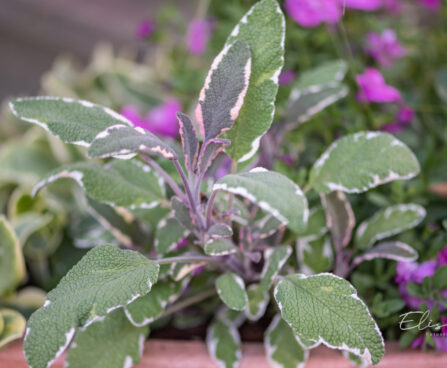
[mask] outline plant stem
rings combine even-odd
[[[156,171],[160,174],[165,181],[172,189],[176,195],[180,197],[180,199],[185,199],[185,195],[177,184],[168,173],[157,164],[153,159],[148,156],[144,154],[139,155],[142,157],[144,161]]]
[[[235,194],[231,193],[229,195],[228,206],[228,208],[227,206],[228,211],[232,208],[234,195]],[[231,174],[236,174],[237,170],[237,161],[233,160],[232,159]],[[226,222],[229,224],[230,223],[231,215],[228,215]]]
[[[200,302],[207,299],[212,296],[213,296],[217,293],[215,289],[214,288],[202,292],[198,294],[191,297],[185,299],[173,305],[165,310],[159,317],[159,319],[166,317],[179,311]]]
[[[206,228],[208,229],[211,225],[212,211],[214,206],[214,202],[218,192],[217,189],[215,192],[214,190],[209,199],[207,204],[206,215]]]
[[[216,259],[208,256],[204,256],[199,255],[195,256],[184,256],[172,257],[164,258],[153,260],[155,263],[160,264],[181,263],[190,263],[211,262],[218,262]]]

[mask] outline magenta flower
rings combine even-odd
[[[176,114],[177,112],[182,110],[182,106],[178,100],[174,98],[171,98],[161,105],[149,111],[148,115],[145,117],[141,116],[139,110],[134,106],[126,106],[122,108],[121,113],[125,117],[132,122],[134,126],[143,128],[155,134],[175,138],[178,136],[178,124]]]
[[[304,27],[314,27],[319,25],[322,23],[327,23],[332,24],[337,23],[342,16],[342,8],[340,4],[340,0],[286,0],[284,5],[287,13],[295,22]]]
[[[285,70],[283,70],[279,76],[279,77],[278,81],[280,85],[287,85],[293,82],[294,78],[295,78],[296,74],[293,70],[287,69]]]
[[[438,264],[441,266],[443,265],[447,265],[447,245],[442,251],[438,252],[437,257]]]
[[[442,0],[420,0],[421,4],[431,11],[439,11],[441,7],[441,4]]]
[[[152,35],[155,30],[155,26],[154,23],[148,20],[143,20],[145,21],[140,22],[136,30],[136,37],[140,39],[144,39]]]
[[[380,34],[372,32],[366,35],[366,45],[365,49],[366,53],[373,57],[377,61],[379,65],[387,68],[391,67],[394,63],[407,54],[406,50],[400,43],[394,31],[390,29],[387,29]]]
[[[211,21],[208,19],[193,19],[190,23],[188,27],[187,40],[187,46],[190,53],[195,55],[199,55],[203,54],[206,50],[207,45],[208,41],[211,36],[213,26]]]
[[[366,68],[364,73],[357,76],[357,82],[360,88],[360,90],[357,95],[357,99],[362,102],[375,102],[380,103],[399,102],[401,99],[400,92],[395,88],[391,86],[387,85],[381,73],[377,69],[371,68]]]
[[[420,348],[424,346],[425,340],[425,335],[420,335],[412,342],[411,347],[411,348],[415,349],[416,348]]]
[[[412,122],[414,116],[414,112],[409,106],[403,105],[399,110],[397,114],[395,122],[389,123],[382,125],[381,130],[393,134],[397,134],[403,131],[406,127],[406,126]]]
[[[367,11],[373,11],[378,9],[383,6],[383,1],[381,0],[340,0],[342,5],[345,4],[347,8],[348,8]]]

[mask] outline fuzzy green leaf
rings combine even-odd
[[[384,342],[377,325],[371,316],[366,306],[357,295],[356,289],[347,281],[332,274],[321,274],[310,276],[297,274],[287,276],[278,283],[274,292],[275,299],[280,309],[282,318],[286,321],[298,336],[311,341],[316,345],[322,343],[330,347],[346,350],[356,354],[373,364],[377,364],[384,355]]]
[[[297,82],[294,86],[294,88],[302,92],[317,92],[325,88],[339,84],[344,78],[348,70],[348,66],[345,60],[337,60],[326,62],[310,70],[304,71],[300,76]]]
[[[306,198],[299,187],[287,177],[281,174],[261,168],[256,168],[246,173],[227,175],[219,179],[213,186],[213,190],[221,190],[243,196],[260,207],[262,209],[272,215],[283,224],[288,226],[292,230],[298,232],[304,230],[308,219],[308,208]]]
[[[278,78],[284,62],[285,18],[277,2],[273,0],[262,0],[255,4],[244,16],[233,30],[226,43],[228,45],[237,40],[245,40],[250,47],[252,62],[250,82],[244,102],[238,118],[225,137],[231,140],[231,146],[226,149],[232,160],[245,161],[252,157],[258,149],[261,137],[265,134],[272,124],[275,108],[275,101],[278,88]]]
[[[15,100],[10,103],[10,107],[15,116],[21,119],[40,126],[66,143],[70,143],[88,147],[96,135],[110,126],[118,124],[132,126],[130,121],[108,108],[85,101],[54,97],[35,97],[33,98],[23,98]]]
[[[383,258],[390,259],[403,262],[408,262],[415,261],[418,257],[418,253],[410,246],[404,243],[396,241],[392,241],[388,242],[384,242],[380,243],[367,251],[363,254],[353,259],[353,264],[355,265],[359,264],[359,263],[377,258]]]
[[[260,319],[265,313],[268,304],[270,300],[270,296],[267,290],[266,290],[259,284],[251,284],[247,289],[248,302],[248,306],[245,312],[246,317],[251,321],[256,321]]]
[[[4,347],[4,346],[13,341],[22,337],[25,330],[26,321],[24,317],[18,312],[14,310],[3,308],[5,309],[0,309],[0,318],[1,322],[0,324],[2,327],[0,330],[0,348]]]
[[[397,180],[410,179],[419,173],[420,167],[416,158],[406,145],[389,134],[378,132],[360,132],[342,138],[333,143],[317,161],[311,170],[309,185],[318,192],[326,194],[336,190],[351,193],[358,193],[363,192],[382,184]]]
[[[185,161],[185,164],[189,171],[193,171],[196,163],[199,150],[199,143],[196,128],[189,117],[182,113],[177,113],[178,122],[179,126],[179,131],[181,139],[183,152]]]
[[[205,246],[204,250],[207,255],[218,256],[222,256],[237,252],[239,250],[238,249],[230,239],[222,238],[213,238],[215,239],[210,239],[205,245]]]
[[[333,263],[333,252],[330,241],[328,236],[326,236],[311,240],[300,238],[297,240],[296,247],[297,258],[300,269],[301,272],[307,275],[329,271]]]
[[[240,311],[245,309],[248,303],[248,299],[243,280],[240,277],[233,273],[227,273],[220,276],[216,279],[216,288],[219,296],[222,301],[231,309]]]
[[[224,368],[238,368],[242,355],[241,343],[239,334],[235,326],[228,321],[220,320],[216,320],[208,327],[206,340],[209,353],[218,366]]]
[[[174,250],[179,242],[183,239],[189,235],[189,231],[185,229],[179,223],[176,218],[171,215],[167,215],[169,216],[165,218],[158,223],[155,235],[154,244],[155,248],[157,252],[163,255]]]
[[[94,248],[85,255],[69,272],[60,282],[58,286],[48,294],[44,306],[35,312],[29,320],[24,345],[25,354],[30,368],[45,368],[64,351],[79,328],[84,328],[97,320],[103,320],[105,316],[114,310],[128,304],[137,298],[147,294],[158,278],[159,266],[142,255],[134,251],[122,250],[110,245],[102,245]]]
[[[129,322],[122,309],[118,309],[107,315],[104,320],[93,323],[84,330],[79,332],[76,336],[73,342],[73,346],[69,349],[67,356],[67,365],[72,368],[83,368],[87,366],[98,368],[114,368],[131,367],[137,364],[140,360],[143,350],[145,340],[149,332],[149,327],[136,327]]]
[[[309,219],[305,231],[299,233],[299,238],[305,240],[310,241],[315,240],[323,236],[328,231],[327,227],[326,216],[324,210],[320,206],[310,209],[309,214]]]
[[[261,286],[264,290],[268,290],[272,284],[275,278],[279,273],[282,268],[290,256],[292,252],[292,248],[286,244],[282,246],[278,246],[267,249],[264,253],[264,265],[261,276]]]

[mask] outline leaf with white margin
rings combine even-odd
[[[154,321],[159,318],[167,305],[175,301],[180,295],[184,287],[183,282],[174,282],[170,280],[164,280],[156,283],[153,287],[150,293],[135,300],[124,308],[126,315],[132,324],[136,326],[143,326],[153,322]]]
[[[33,188],[33,196],[41,189],[48,184],[62,178],[69,178],[75,180],[88,196],[97,201],[112,206],[117,206],[126,207],[131,209],[138,208],[152,208],[158,205],[164,197],[159,178],[152,172],[150,168],[134,160],[113,160],[104,165],[93,162],[82,162],[63,166],[51,172]]]
[[[140,127],[130,127],[126,125],[121,124],[111,126],[98,134],[91,143],[88,152],[88,156],[92,158],[105,158],[112,157],[131,158],[137,153],[156,154],[170,160],[177,160],[177,155],[173,149],[166,143],[150,132]]]
[[[237,275],[233,273],[225,273],[217,278],[215,283],[216,289],[220,298],[230,309],[240,311],[244,310],[248,304],[248,297],[245,289],[245,285],[243,280]]]
[[[157,226],[156,233],[155,231],[154,246],[159,254],[163,255],[170,252],[174,250],[179,242],[183,239],[188,236],[190,232],[188,230],[184,229],[173,215],[169,215],[160,221]]]
[[[213,256],[222,256],[237,252],[238,248],[236,247],[232,241],[226,238],[213,238],[215,239],[210,239],[205,245],[204,252],[205,250],[205,254]]]
[[[380,132],[359,132],[339,139],[332,144],[315,163],[310,173],[309,186],[321,193],[326,194],[336,190],[351,193],[359,193],[383,184],[396,180],[411,179],[419,173],[420,167],[416,158],[406,145],[389,134]]]
[[[298,336],[303,336],[306,340],[314,341],[315,345],[322,343],[331,348],[346,350],[360,356],[372,364],[377,364],[384,355],[384,342],[379,329],[363,301],[359,298],[355,289],[348,281],[332,274],[322,274],[307,276],[300,274],[286,276],[275,287],[274,296],[281,312],[281,316],[285,320]]]
[[[342,60],[335,60],[326,62],[310,70],[304,71],[300,76],[298,80],[293,87],[298,90],[305,93],[314,93],[322,90],[322,89],[339,85],[346,75],[348,68],[346,61]]]
[[[299,268],[301,272],[307,275],[328,271],[332,267],[334,255],[328,235],[326,236],[311,240],[298,238],[296,245],[296,251]]]
[[[132,123],[124,117],[110,109],[87,101],[77,100],[68,98],[48,97],[21,98],[10,102],[10,107],[15,116],[23,120],[40,126],[66,143],[70,143],[88,147],[98,133],[113,125],[122,124],[132,127]]]
[[[227,175],[219,179],[213,186],[213,191],[217,190],[221,190],[242,196],[259,206],[263,210],[271,214],[283,224],[288,226],[293,231],[298,232],[304,230],[308,219],[308,209],[307,200],[301,190],[295,183],[285,176],[281,174],[261,168],[255,168],[248,172],[244,173]]]
[[[186,206],[184,202],[177,197],[171,197],[171,205],[174,216],[181,225],[186,229],[192,232],[195,230],[195,224],[194,226],[195,221],[191,212],[189,208]]]
[[[12,227],[4,216],[0,216],[0,296],[4,295],[9,292],[14,290],[26,277],[26,272],[22,248]]]
[[[315,240],[321,237],[326,234],[328,230],[326,222],[326,216],[324,211],[319,205],[318,207],[314,207],[310,209],[308,222],[305,231],[299,233],[299,238],[303,240],[310,241]]]
[[[347,95],[349,91],[346,85],[342,84],[336,86],[324,88],[316,92],[304,92],[297,90],[292,91],[287,107],[286,120],[288,124],[300,124],[306,122],[318,113]]]
[[[219,367],[224,368],[238,368],[242,357],[242,351],[240,337],[236,327],[230,322],[223,320],[216,320],[208,327],[206,339],[207,347],[210,355]]]
[[[33,313],[28,322],[24,345],[24,349],[28,364],[32,368],[44,368],[50,365],[64,351],[71,341],[75,333],[81,328],[85,328],[92,323],[104,319],[107,314],[130,303],[137,298],[147,294],[158,277],[159,265],[153,262],[137,252],[128,250],[122,250],[110,245],[102,245],[92,249],[63,277],[57,287],[48,293],[44,306]]]
[[[25,318],[19,312],[10,309],[2,308],[0,311],[0,318],[1,322],[0,333],[0,349],[12,341],[19,339],[23,336],[25,330],[26,322]]]
[[[232,128],[224,136],[232,141],[231,146],[226,149],[232,159],[240,162],[248,160],[255,154],[259,147],[260,140],[270,127],[274,117],[276,96],[278,88],[278,78],[284,62],[285,19],[281,9],[275,0],[263,0],[256,3],[244,16],[236,26],[228,38],[226,44],[228,45],[237,40],[241,39],[246,41],[250,48],[252,59],[252,64],[250,81],[243,105],[238,118]]]
[[[263,269],[261,275],[261,281],[260,285],[264,290],[268,290],[272,284],[275,278],[279,273],[282,268],[290,256],[292,252],[292,248],[288,245],[282,245],[269,248],[264,252],[264,264]]]
[[[362,368],[365,368],[369,366],[370,364],[364,359],[363,358],[352,353],[347,351],[342,351],[342,354],[345,358],[346,359],[355,366]]]
[[[216,315],[216,319],[219,320],[225,321],[225,323],[228,323],[234,326],[234,327],[238,328],[246,321],[246,317],[244,311],[237,311],[230,309],[224,305],[222,305],[220,309],[218,311]]]
[[[284,320],[282,320],[280,315],[276,315],[269,326],[265,333],[264,340],[264,345],[267,357],[272,367],[279,368],[304,368],[309,354],[307,349],[303,348],[299,340]]]
[[[207,230],[207,233],[210,237],[214,239],[221,238],[228,238],[232,236],[233,235],[233,231],[231,227],[226,224],[222,223],[218,223],[213,225]]]
[[[321,200],[326,216],[327,226],[330,230],[332,239],[335,249],[340,250],[348,245],[351,239],[353,229],[355,225],[355,216],[349,201],[344,193],[340,191],[335,191],[325,195],[321,195]]]
[[[190,118],[186,115],[182,113],[178,112],[177,117],[179,126],[179,130],[185,162],[186,167],[189,171],[193,171],[196,163],[199,150],[199,143],[196,129]]]
[[[251,58],[249,46],[245,40],[236,40],[235,42],[226,44],[224,48],[214,60],[209,71],[199,97],[198,104],[195,111],[196,120],[203,135],[204,135],[204,142],[217,137],[232,127],[236,119],[243,104],[249,83],[251,71]]]
[[[71,347],[68,352],[66,360],[67,364],[70,368],[83,368],[87,366],[98,368],[129,368],[139,363],[143,352],[144,344],[145,340],[149,333],[149,326],[139,327],[132,325],[126,317],[122,309],[118,309],[107,315],[105,319],[94,323],[90,325],[84,330],[78,332]]]
[[[380,243],[359,256],[354,258],[353,265],[357,265],[362,262],[371,260],[377,258],[384,258],[404,262],[410,262],[414,261],[418,258],[418,254],[412,247],[407,244],[397,241],[391,241],[389,242],[384,242]]]
[[[426,212],[423,207],[415,204],[401,204],[388,207],[375,213],[372,217],[362,222],[357,229],[355,241],[356,245],[362,249],[368,249],[377,241],[397,234],[416,226],[425,218]]]
[[[224,149],[224,148],[230,144],[230,141],[225,139],[209,139],[204,145],[201,150],[198,161],[197,167],[200,174],[204,175],[213,162],[216,158]]]
[[[256,321],[260,319],[265,313],[267,307],[270,300],[270,296],[268,292],[259,284],[252,284],[247,288],[248,304],[248,308],[244,311],[247,318],[251,321]]]
[[[252,230],[253,234],[261,239],[267,238],[268,237],[272,235],[279,230],[279,229],[282,225],[280,221],[279,221],[273,216],[269,214],[268,215],[257,221],[254,225]]]

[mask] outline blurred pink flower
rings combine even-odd
[[[425,335],[421,335],[418,337],[412,342],[411,347],[411,348],[416,349],[414,348],[419,348],[423,347],[423,346],[425,342]]]
[[[286,0],[284,5],[287,13],[295,22],[304,27],[314,27],[319,25],[322,23],[327,23],[332,24],[337,23],[342,16],[342,8],[340,5],[340,0]]]
[[[402,9],[402,5],[401,0],[383,0],[383,6],[387,11],[396,16],[400,14]]]
[[[187,39],[187,46],[190,53],[195,55],[199,55],[203,54],[206,50],[207,45],[208,41],[211,36],[213,26],[210,19],[193,19],[189,24],[188,28]]]
[[[137,38],[142,39],[146,38],[152,35],[155,30],[155,26],[154,23],[148,20],[143,20],[138,26],[136,30],[136,34]]]
[[[175,138],[178,136],[178,124],[176,114],[177,112],[182,110],[182,106],[178,100],[173,98],[167,100],[164,104],[150,110],[146,117],[141,116],[140,113],[136,107],[131,105],[122,107],[121,114],[131,121],[134,126],[141,127],[155,134]]]
[[[362,10],[369,11],[373,11],[379,9],[383,4],[383,0],[340,0],[341,4],[345,4],[347,8]]]
[[[438,263],[440,266],[445,265],[447,265],[447,245],[442,251],[438,252],[437,257]]]
[[[375,102],[380,103],[395,102],[399,102],[401,99],[400,92],[395,88],[391,86],[387,85],[381,73],[377,69],[373,68],[366,68],[363,74],[357,75],[357,82],[359,86],[360,90],[357,95],[357,100],[364,102]]]
[[[293,82],[294,78],[295,78],[296,74],[293,70],[287,69],[282,71],[279,77],[279,79],[278,81],[280,85],[287,85]]]
[[[420,0],[421,4],[431,11],[439,11],[441,7],[441,4],[442,0]]]
[[[372,56],[378,63],[381,66],[389,68],[399,59],[407,54],[406,49],[401,45],[393,29],[385,29],[381,34],[373,32],[366,35],[366,53]]]
[[[408,106],[404,105],[400,107],[400,108],[397,114],[395,122],[389,123],[382,125],[381,130],[393,134],[397,134],[403,131],[407,125],[412,122],[414,115],[414,111]]]

